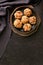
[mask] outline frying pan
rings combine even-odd
[[[32,5],[28,5],[26,6],[22,6],[15,8],[10,17],[10,25],[13,32],[19,35],[24,36],[29,36],[35,32],[36,32],[39,26],[41,21],[40,17],[38,13]],[[29,8],[33,11],[33,15],[35,15],[37,19],[37,21],[36,25],[33,25],[31,30],[28,32],[24,32],[22,29],[22,32],[20,28],[20,30],[14,27],[13,25],[14,19],[15,21],[14,14],[15,12],[19,10],[23,12],[25,8]]]

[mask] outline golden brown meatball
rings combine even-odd
[[[35,16],[31,16],[29,19],[29,22],[32,24],[36,24],[36,17]]]
[[[24,31],[30,31],[32,26],[30,25],[32,24],[27,23],[26,24],[25,23],[23,27]]]
[[[27,7],[24,11],[24,15],[29,16],[32,14],[32,10],[28,8]]]
[[[29,21],[27,16],[22,16],[21,22],[24,24],[28,22]]]
[[[17,18],[14,22],[14,26],[17,28],[21,28],[22,26],[22,22],[18,19]]]
[[[14,18],[20,19],[21,19],[21,18],[23,14],[21,11],[16,11],[14,15],[16,17]]]

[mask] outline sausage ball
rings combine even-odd
[[[29,19],[29,23],[34,24],[36,24],[36,17],[35,16],[31,16]]]
[[[32,14],[32,10],[28,8],[27,7],[24,11],[24,15],[29,16]]]
[[[24,24],[29,22],[27,21],[29,21],[27,16],[22,16],[21,22]]]
[[[22,26],[22,22],[18,19],[17,18],[14,22],[14,26],[17,28],[21,28]]]
[[[32,26],[30,25],[32,24],[27,23],[26,24],[25,23],[23,27],[24,31],[30,31]]]
[[[21,18],[23,14],[21,11],[16,11],[14,15],[16,17],[14,18],[20,19],[21,19]]]

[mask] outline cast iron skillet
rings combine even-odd
[[[24,36],[29,36],[35,32],[36,32],[39,26],[41,21],[40,17],[38,13],[33,6],[29,5],[27,6],[22,6],[15,8],[11,15],[10,16],[10,25],[13,32],[19,35]],[[14,18],[15,20],[14,15],[14,13],[18,10],[19,10],[23,11],[25,8],[29,8],[33,11],[33,15],[35,15],[37,19],[37,21],[36,25],[33,25],[31,31],[27,32],[25,32],[22,30],[17,29],[13,26]]]

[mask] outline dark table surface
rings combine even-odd
[[[38,32],[29,37],[23,37],[19,36],[12,32],[11,37],[9,41],[5,51],[1,59],[0,60],[0,65],[43,65],[43,1],[41,1],[41,3],[35,7],[37,11],[38,11],[40,15],[42,20],[41,23],[39,30],[37,31]]]

